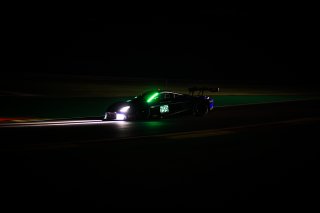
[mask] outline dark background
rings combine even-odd
[[[186,78],[250,81],[283,82],[298,82],[303,83],[316,82],[315,77],[319,66],[315,64],[316,38],[316,15],[311,6],[305,7],[298,5],[241,5],[223,6],[217,5],[203,6],[207,9],[160,9],[154,6],[150,9],[136,5],[129,10],[118,6],[104,5],[84,5],[80,6],[76,5],[28,5],[24,8],[14,9],[6,14],[3,20],[3,31],[6,36],[3,40],[5,60],[10,65],[3,69],[3,74],[16,73],[27,75],[31,73],[50,73],[115,76],[144,77]]]
[[[278,104],[245,106],[238,108],[221,108],[210,117],[186,121],[177,119],[158,122],[152,129],[168,129],[173,132],[185,130],[185,123],[196,129],[204,126],[208,128],[243,125],[245,132],[199,139],[180,140],[145,139],[123,143],[93,143],[77,147],[72,145],[72,139],[80,144],[87,137],[98,138],[98,133],[107,134],[105,126],[88,125],[81,129],[77,126],[52,127],[3,129],[1,145],[2,169],[4,203],[11,207],[56,206],[60,208],[64,205],[74,207],[86,205],[93,209],[94,205],[119,206],[124,205],[207,207],[234,206],[272,208],[279,206],[291,209],[317,207],[317,196],[319,189],[317,170],[319,165],[317,136],[319,131],[318,113],[319,101],[310,101],[299,104],[283,103],[282,108]],[[289,5],[235,5],[231,6],[203,5],[203,9],[186,9],[166,4],[166,10],[153,6],[148,10],[146,5],[133,7],[129,10],[124,10],[125,3],[119,6],[97,5],[24,5],[17,3],[10,7],[3,6],[2,28],[2,59],[1,76],[34,76],[46,74],[158,78],[215,79],[227,82],[246,81],[299,84],[318,83],[316,57],[318,52],[316,13],[313,6]],[[138,126],[144,132],[144,122],[137,122],[133,128],[122,126],[129,133],[134,133]],[[121,127],[115,125],[114,135],[121,136]],[[247,124],[260,124],[260,129],[250,129]],[[61,145],[61,150],[50,149],[50,140],[52,145]],[[271,121],[278,121],[267,129],[263,125]],[[45,149],[33,150],[32,144]]]

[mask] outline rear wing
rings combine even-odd
[[[219,92],[220,90],[220,88],[216,88],[202,87],[190,87],[192,88],[188,88],[190,94],[193,96],[195,92],[198,92],[197,96],[198,95],[202,95],[203,97],[204,91],[215,92]]]

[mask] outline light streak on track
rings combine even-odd
[[[81,119],[83,120],[71,120],[51,121],[40,121],[28,122],[10,123],[6,123],[0,124],[0,127],[39,127],[58,126],[66,126],[85,125],[103,125],[107,124],[116,123],[123,125],[124,125],[125,121],[111,121],[91,120],[85,120]]]

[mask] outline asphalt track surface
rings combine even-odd
[[[10,124],[1,124],[0,130],[1,140],[2,195],[6,198],[3,203],[13,207],[18,203],[28,208],[65,207],[75,208],[84,206],[90,208],[155,207],[153,208],[169,207],[249,208],[259,209],[281,207],[288,209],[315,207],[318,196],[312,194],[319,188],[317,171],[319,162],[318,154],[319,148],[317,139],[320,125],[320,100],[315,100],[287,102],[216,108],[205,117],[186,116],[159,120],[130,122],[118,121],[102,121],[94,119],[68,120]]]
[[[162,137],[177,135],[208,134],[221,130],[231,128],[248,128],[263,125],[275,125],[279,122],[294,122],[298,119],[314,119],[319,115],[320,101],[314,100],[306,101],[294,101],[279,103],[259,104],[223,107],[216,108],[207,115],[203,117],[185,116],[159,120],[139,121],[102,121],[98,118],[92,119],[57,120],[21,123],[12,123],[0,125],[0,135],[7,140],[2,140],[1,145],[10,147],[29,146],[27,145],[46,147],[72,144],[79,145],[88,143],[111,142],[128,139],[140,139],[158,136]]]

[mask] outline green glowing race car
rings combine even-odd
[[[183,94],[167,91],[149,91],[142,94],[124,102],[117,102],[108,107],[104,115],[103,120],[127,120],[142,119],[161,118],[181,114],[193,114],[198,116],[202,116],[207,114],[214,106],[214,99],[203,95],[203,89],[202,91],[202,95],[193,95],[194,90],[201,91],[201,89],[197,88],[193,90],[188,89],[192,92],[192,95]]]

